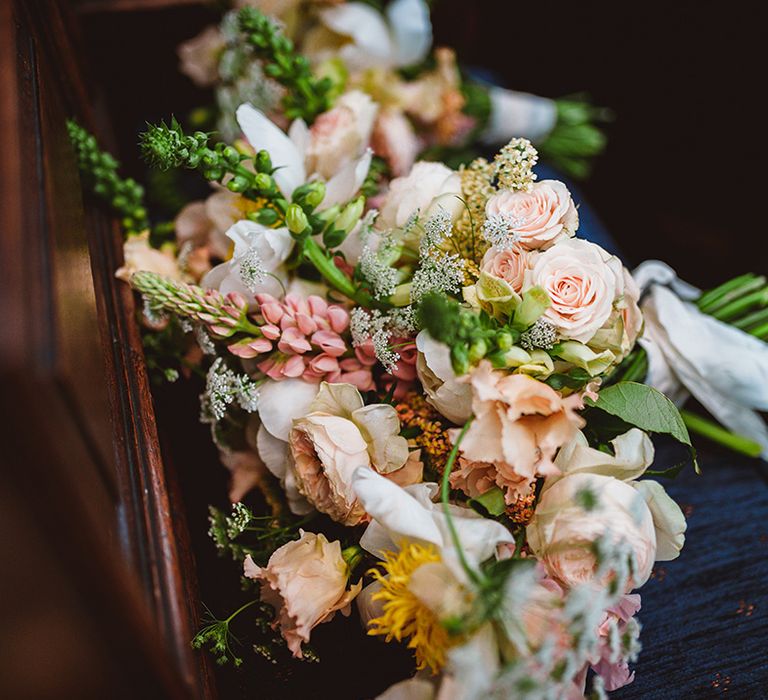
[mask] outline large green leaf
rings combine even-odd
[[[695,469],[699,471],[696,455],[686,426],[676,406],[665,396],[657,390],[644,384],[633,382],[619,382],[600,391],[596,402],[587,398],[587,403],[629,424],[647,432],[669,435],[684,445],[688,446]]]

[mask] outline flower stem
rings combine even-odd
[[[443,472],[441,486],[441,499],[450,535],[461,565],[472,582],[476,584],[481,584],[483,579],[482,574],[470,566],[467,560],[457,531],[451,515],[449,499],[450,491],[450,475],[457,456],[460,444],[467,432],[474,418],[470,417],[464,425],[456,439],[448,458]]]
[[[748,273],[732,279],[702,294],[696,302],[701,311],[708,313],[713,309],[720,305],[719,303],[725,296],[736,292],[737,296],[742,293],[741,288],[750,283],[755,279],[754,273]]]
[[[235,611],[227,618],[222,622],[229,623],[237,616],[248,608],[254,605],[259,602],[259,599],[254,599],[245,604],[239,608]]]
[[[748,438],[729,431],[717,424],[697,414],[684,410],[680,410],[680,414],[687,428],[692,432],[707,438],[738,453],[753,457],[759,457],[762,452],[762,446]]]

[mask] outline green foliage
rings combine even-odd
[[[85,182],[97,196],[106,201],[121,219],[121,223],[126,233],[137,233],[149,228],[149,220],[144,201],[144,188],[131,178],[122,178],[118,175],[119,163],[112,155],[99,149],[96,138],[72,120],[67,120],[67,127],[70,139],[76,153],[79,169]]]
[[[269,77],[283,85],[287,90],[283,103],[285,114],[290,119],[301,118],[310,123],[321,113],[328,110],[330,106],[330,94],[334,84],[330,78],[316,78],[312,73],[307,59],[296,52],[292,41],[281,34],[275,23],[254,7],[244,7],[239,14],[240,28],[257,57],[265,62],[264,72]]]
[[[224,665],[231,659],[235,667],[242,665],[243,659],[237,655],[233,649],[233,644],[240,646],[240,642],[231,631],[231,623],[238,615],[247,609],[259,603],[259,600],[252,600],[241,607],[225,619],[217,619],[206,607],[206,613],[203,619],[204,625],[193,639],[191,643],[192,647],[198,650],[207,647],[216,658],[216,662],[220,665]]]
[[[690,437],[684,421],[675,405],[664,395],[650,386],[633,382],[619,382],[600,391],[596,402],[586,398],[586,403],[613,417],[626,426],[633,426],[650,433],[666,434],[688,447],[694,466],[698,470],[695,451],[691,443]]]
[[[227,515],[214,506],[209,506],[209,533],[221,555],[230,555],[234,561],[242,561],[249,554],[257,565],[265,565],[271,555],[276,549],[290,541],[298,538],[299,529],[309,521],[312,516],[299,519],[290,514],[286,507],[277,515],[256,516],[244,503],[237,503],[232,506],[231,514]]]
[[[439,294],[428,294],[421,302],[418,310],[421,327],[426,329],[433,338],[447,345],[451,350],[451,361],[457,374],[465,374],[471,365],[486,357],[496,365],[503,366],[503,355],[520,337],[519,331],[511,327],[502,325],[482,311],[478,313],[465,308],[456,300]]]
[[[596,123],[609,121],[611,114],[606,110],[592,106],[584,95],[556,100],[557,120],[555,126],[545,140],[537,145],[539,152],[543,158],[573,177],[580,178],[586,177],[591,169],[590,159],[603,151],[606,143],[606,137]]]
[[[499,488],[495,486],[476,498],[470,499],[469,504],[472,508],[483,515],[493,516],[493,517],[502,515],[506,509],[506,504],[503,491]]]

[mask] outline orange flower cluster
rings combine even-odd
[[[421,394],[413,392],[406,395],[404,399],[395,406],[401,425],[405,428],[418,428],[421,432],[410,440],[422,449],[422,454],[426,454],[429,458],[429,464],[438,473],[442,474],[452,447],[447,433],[448,425],[440,415],[425,399]]]

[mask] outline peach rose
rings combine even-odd
[[[324,535],[300,531],[300,538],[284,545],[274,552],[265,568],[257,566],[249,554],[244,561],[244,576],[260,581],[261,599],[274,607],[276,615],[273,626],[279,629],[293,655],[302,659],[301,644],[309,641],[311,631],[316,625],[331,620],[337,610],[348,616],[351,602],[361,590],[362,581],[347,589],[349,569],[342,556],[340,542],[329,542]]]
[[[361,156],[369,144],[378,107],[369,96],[357,89],[341,96],[331,110],[320,115],[315,121],[309,131],[309,141],[305,155],[305,165],[307,173],[313,173],[327,180],[337,173],[343,165]]]
[[[419,472],[409,460],[407,440],[399,435],[400,423],[394,408],[387,404],[376,404],[365,406],[358,390],[350,384],[330,384],[323,382],[317,396],[310,406],[308,414],[294,421],[289,437],[289,444],[294,463],[292,468],[298,490],[310,503],[336,521],[348,526],[356,525],[365,518],[365,513],[352,488],[352,476],[356,468],[366,465],[385,475],[393,475],[408,464],[407,473],[415,475]]]
[[[615,545],[622,543],[630,547],[635,559],[634,570],[627,584],[627,591],[643,585],[649,577],[656,555],[657,543],[653,517],[642,495],[630,485],[613,477],[583,472],[566,475],[544,490],[536,509],[533,519],[526,529],[528,543],[537,558],[543,562],[551,576],[560,583],[569,587],[591,581],[598,568],[594,547],[597,540],[606,540]],[[587,510],[584,503],[593,500],[595,505]]]
[[[459,174],[441,163],[420,161],[415,164],[407,176],[397,178],[391,181],[389,189],[382,203],[376,225],[381,230],[403,227],[411,215],[418,212],[421,216],[428,215],[433,205],[439,205],[453,216],[457,216],[461,210],[461,179]]]
[[[576,411],[584,405],[579,394],[564,398],[556,391],[544,383],[522,374],[509,375],[492,369],[490,362],[482,361],[469,377],[472,393],[472,407],[475,417],[461,444],[461,452],[468,460],[504,465],[510,479],[516,476],[531,482],[536,476],[560,472],[552,461],[557,449],[572,439],[584,422]]]
[[[472,498],[476,498],[496,486],[504,491],[505,501],[509,506],[519,498],[529,495],[532,489],[532,482],[524,477],[519,476],[509,464],[499,463],[477,462],[460,457],[458,461],[458,468],[450,475],[450,483],[453,488],[459,489]]]
[[[520,293],[523,287],[525,272],[531,268],[535,259],[535,255],[517,244],[510,248],[502,250],[492,247],[485,253],[481,265],[481,270],[508,283],[516,293]]]
[[[531,191],[503,191],[491,197],[486,204],[486,220],[496,219],[506,227],[510,236],[526,249],[545,249],[562,240],[574,236],[578,226],[578,214],[574,203],[568,190],[564,184],[555,180],[545,180],[533,184]]]
[[[551,304],[542,317],[554,325],[560,337],[588,343],[611,316],[615,302],[624,290],[623,266],[620,261],[597,245],[582,239],[572,239],[558,244],[538,256],[530,272],[526,274],[525,288],[536,286],[543,288],[550,296]]]
[[[140,271],[147,271],[175,279],[181,279],[182,275],[176,260],[171,252],[153,248],[149,242],[149,230],[130,237],[123,244],[124,264],[115,272],[115,276],[123,281],[128,282],[133,274]]]

